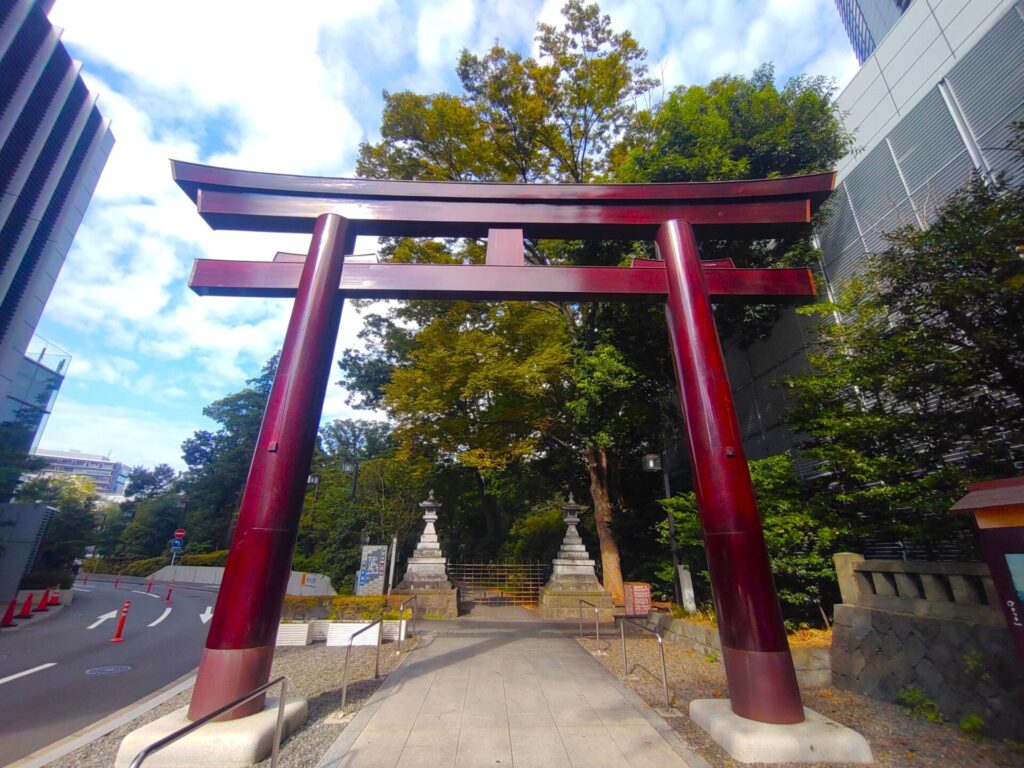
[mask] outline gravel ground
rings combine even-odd
[[[900,706],[834,688],[804,691],[803,695],[806,706],[864,735],[872,747],[876,766],[883,768],[919,768],[923,766],[942,766],[946,768],[976,768],[1000,766],[1024,766],[1024,753],[995,740],[985,738],[975,741],[962,734],[956,725],[931,723],[909,717]],[[665,656],[673,704],[684,716],[667,719],[681,738],[717,768],[740,768],[747,765],[733,760],[685,715],[689,702],[694,699],[727,697],[724,669],[719,661],[705,661],[702,655],[681,645],[665,643]],[[662,708],[664,699],[660,673],[661,665],[656,640],[652,638],[627,638],[627,655],[636,680],[627,683],[646,703]],[[591,652],[602,650],[607,654],[595,657],[613,674],[622,676],[621,642],[616,638],[610,642],[581,639],[580,644]],[[657,671],[657,678],[645,670]]]
[[[280,768],[307,768],[314,765],[340,734],[349,718],[377,689],[384,679],[416,645],[416,638],[403,641],[401,657],[395,654],[393,644],[385,644],[381,650],[381,679],[373,680],[375,648],[353,647],[349,664],[349,681],[346,708],[341,709],[341,683],[345,652],[345,648],[328,648],[321,643],[303,647],[287,647],[276,650],[271,678],[283,675],[288,678],[289,696],[306,696],[309,704],[309,716],[305,724],[282,745],[279,762]],[[50,768],[110,768],[113,764],[120,742],[126,734],[145,724],[188,704],[191,693],[191,689],[178,695],[131,722],[84,747],[49,764]],[[260,765],[270,766],[269,758]]]

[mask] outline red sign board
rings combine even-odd
[[[186,534],[186,529],[180,528],[175,531],[173,535],[175,539],[180,539],[184,538]]]
[[[649,583],[637,582],[627,582],[624,584],[625,596],[625,612],[627,616],[646,616],[650,613],[651,605],[651,586]]]

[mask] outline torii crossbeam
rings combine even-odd
[[[174,178],[213,228],[312,233],[308,255],[278,254],[272,262],[197,260],[189,283],[198,294],[215,295],[296,297],[243,497],[238,521],[189,712],[195,720],[266,682],[344,298],[664,302],[671,340],[733,711],[742,717],[772,723],[802,722],[803,712],[711,306],[713,296],[762,301],[814,296],[813,278],[807,269],[737,269],[729,260],[700,261],[695,231],[718,238],[766,238],[800,231],[834,187],[833,173],[765,180],[637,185],[530,185],[388,181],[290,176],[223,169],[174,161]],[[485,265],[343,264],[358,234],[488,238]],[[524,260],[523,237],[654,239],[660,260],[635,260],[631,267],[560,267],[527,265]],[[235,710],[236,717],[258,711],[262,701]]]

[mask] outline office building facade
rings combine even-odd
[[[904,11],[908,8],[912,0],[835,0],[836,6],[859,63],[863,65],[886,35],[895,25]]]
[[[0,4],[0,422],[26,427],[25,448],[37,442],[39,423],[27,423],[47,412],[54,392],[35,392],[43,378],[37,361],[27,356],[38,322],[114,142],[109,127],[80,76],[81,65],[72,60],[46,16],[52,3],[45,0],[6,0]],[[58,387],[67,365],[47,379]],[[24,404],[26,393],[39,396],[26,411]]]
[[[837,187],[831,202],[832,214],[817,231],[825,284],[818,287],[821,294],[836,291],[858,270],[866,255],[886,248],[885,232],[909,224],[926,228],[945,199],[977,173],[988,179],[1001,172],[1016,172],[1017,183],[1024,183],[1024,168],[1014,168],[1016,154],[1006,150],[1014,121],[1024,120],[1024,0],[914,0],[902,14],[837,99],[846,128],[854,134],[856,150],[837,164]],[[735,342],[724,345],[748,457],[757,458],[790,450],[793,440],[785,425],[786,396],[779,380],[808,370],[807,348],[814,335],[814,322],[787,310],[769,337],[743,349]],[[801,472],[812,473],[816,465],[804,463]]]
[[[121,462],[113,461],[107,456],[89,454],[76,451],[61,452],[46,450],[37,450],[34,456],[47,462],[47,466],[34,474],[41,476],[74,476],[90,481],[98,493],[110,495],[123,495],[128,481],[128,468]]]

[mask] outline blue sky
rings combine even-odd
[[[270,258],[278,250],[306,250],[306,237],[210,231],[170,179],[169,158],[266,171],[352,176],[359,142],[377,140],[383,90],[458,91],[454,65],[462,47],[481,53],[497,38],[505,46],[531,52],[536,22],[558,23],[561,0],[359,0],[291,3],[231,0],[148,3],[135,0],[59,0],[50,16],[73,56],[84,63],[84,76],[111,125],[117,142],[39,326],[39,334],[73,354],[68,375],[42,439],[42,448],[103,453],[130,464],[169,463],[181,469],[180,443],[196,429],[215,427],[200,413],[206,403],[240,388],[281,345],[290,301],[197,297],[186,286],[193,258]],[[725,73],[748,73],[765,60],[774,62],[780,79],[799,73],[830,75],[843,87],[857,68],[832,0],[649,0],[602,2],[617,29],[629,29],[649,53],[650,68],[666,88],[702,83]],[[346,407],[342,388],[329,386],[324,419],[364,415]],[[337,351],[355,345],[361,317],[350,306],[344,313]],[[357,253],[374,245],[357,243]]]

